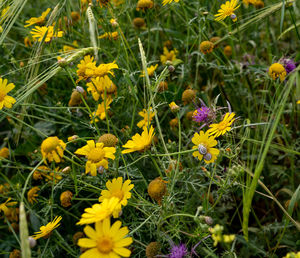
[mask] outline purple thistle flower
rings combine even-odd
[[[287,73],[288,74],[292,72],[296,67],[296,63],[291,59],[285,58],[283,58],[279,61],[281,61]]]
[[[209,113],[210,113],[210,109],[204,106],[201,106],[203,107],[197,109],[197,110],[194,111],[193,116],[193,120],[196,122],[202,122],[206,120],[207,120]]]
[[[188,254],[188,251],[185,245],[184,244],[180,244],[178,245],[174,245],[171,250],[171,254],[169,254],[169,258],[182,258]]]

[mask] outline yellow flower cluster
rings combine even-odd
[[[121,228],[122,223],[118,219],[112,226],[110,220],[111,216],[118,218],[122,209],[122,206],[126,206],[131,196],[131,191],[134,186],[129,179],[123,182],[123,177],[119,177],[112,180],[107,181],[106,185],[107,189],[102,191],[99,200],[100,203],[95,204],[90,208],[85,209],[80,220],[77,224],[80,225],[95,223],[95,230],[90,226],[86,226],[84,229],[87,238],[80,238],[77,243],[80,247],[87,248],[81,257],[130,257],[131,251],[125,247],[129,246],[133,241],[131,237],[127,237],[129,232],[126,226]]]
[[[216,139],[215,138],[225,134],[227,132],[231,130],[231,125],[235,120],[234,115],[235,117],[235,113],[226,113],[223,119],[220,123],[216,124],[211,124],[209,129],[205,132],[204,131],[200,131],[200,133],[195,133],[193,139],[192,137],[192,141],[195,145],[192,147],[197,151],[193,152],[193,156],[198,158],[200,160],[204,159],[205,163],[210,164],[208,163],[213,163],[217,158],[220,152],[218,149],[214,148],[218,143]]]
[[[115,84],[114,84],[109,76],[114,76],[113,69],[118,69],[118,65],[114,62],[106,64],[101,64],[98,66],[96,66],[96,61],[95,63],[94,58],[87,54],[81,62],[77,66],[77,72],[78,78],[77,82],[83,80],[90,81],[86,83],[88,93],[91,93],[94,100],[97,101],[101,98],[104,99],[102,103],[98,104],[97,109],[93,114],[90,114],[91,119],[91,123],[98,122],[100,118],[100,120],[104,120],[107,116],[107,112],[110,108],[110,104],[112,103],[112,95],[115,94],[117,89]]]
[[[228,235],[222,234],[224,228],[218,224],[214,226],[216,227],[210,229],[211,235],[212,233],[212,238],[214,241],[214,246],[217,246],[218,243],[230,243],[235,239],[235,235]]]

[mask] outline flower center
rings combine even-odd
[[[2,92],[0,91],[0,102],[4,101],[5,95],[6,97],[6,93],[4,91]]]
[[[113,242],[111,238],[109,237],[104,237],[100,238],[97,242],[97,248],[99,252],[107,254],[110,253],[113,248]]]
[[[87,156],[88,160],[93,161],[91,162],[96,163],[100,161],[104,158],[105,154],[106,153],[102,150],[104,149],[98,148],[94,148],[96,149],[92,149]]]
[[[227,8],[224,13],[229,16],[230,15],[233,13],[234,9],[232,8]]]
[[[122,200],[124,196],[124,194],[122,190],[118,190],[114,192],[113,192],[112,196],[115,197],[120,198],[118,199]]]
[[[225,121],[221,122],[220,122],[218,126],[218,129],[221,130],[225,130],[228,125],[227,122],[223,122]]]
[[[56,150],[56,149],[59,145],[59,139],[56,137],[48,137],[47,139],[43,141],[42,146],[43,151],[47,153],[51,152],[52,151]]]

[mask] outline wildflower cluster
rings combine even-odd
[[[4,258],[23,257],[79,257],[83,258],[160,257],[177,258],[217,256],[248,257],[299,257],[297,237],[299,233],[299,175],[298,171],[300,154],[298,134],[300,94],[299,63],[299,2],[292,0],[212,0],[208,1],[188,0],[97,0],[59,1],[55,7],[51,1],[0,1],[0,224],[1,254]]]

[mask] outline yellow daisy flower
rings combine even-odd
[[[151,66],[147,68],[147,72],[149,77],[151,77],[155,74],[154,73],[158,66],[158,64],[154,65],[156,66],[151,65]],[[139,76],[141,77],[145,77],[145,73],[146,72],[142,71],[142,75]]]
[[[51,41],[53,37],[62,37],[64,32],[59,30],[56,32],[54,32],[54,26],[47,26],[49,27],[44,26],[40,27],[41,26],[34,26],[36,27],[29,32],[33,35],[31,36],[39,41],[37,42],[41,42],[45,36],[45,40],[44,40],[46,43]],[[46,36],[44,35],[46,34]]]
[[[102,35],[101,35],[97,38],[102,39],[117,40],[119,35],[118,36],[118,31],[114,31],[116,32],[107,32]]]
[[[94,57],[91,57],[90,55],[86,55],[83,60],[80,61],[80,64],[77,65],[77,74],[79,78],[76,82],[78,82],[83,79],[87,79],[89,77],[86,74],[86,70],[87,70],[89,66],[89,69],[94,68],[92,69],[96,68],[96,62],[94,61]]]
[[[237,21],[237,18],[235,14],[234,15],[234,11],[240,7],[240,5],[238,5],[238,0],[229,0],[231,1],[226,1],[226,3],[221,5],[220,9],[218,10],[218,14],[217,14],[213,16],[218,17],[214,19],[217,21],[221,21],[230,16],[231,18],[234,22]]]
[[[49,8],[44,12],[43,12],[41,16],[36,18],[37,17],[33,17],[26,21],[24,22],[28,24],[24,25],[24,27],[28,27],[34,24],[38,24],[40,25],[44,23],[47,15],[48,15],[51,10],[51,8]]]
[[[46,181],[52,183],[52,182],[55,184],[61,180],[62,178],[61,173],[61,169],[60,169],[57,167],[53,170],[49,168],[46,166],[39,166],[35,172],[33,174],[33,179],[36,180],[41,180],[43,176],[44,177]]]
[[[122,224],[121,221],[116,221],[111,227],[110,219],[106,219],[102,222],[97,222],[95,225],[95,231],[92,227],[88,226],[84,227],[84,232],[88,238],[80,238],[78,241],[78,245],[83,248],[88,248],[88,250],[83,253],[79,258],[109,258],[130,257],[131,251],[125,247],[129,246],[133,241],[131,237],[125,237],[128,235],[129,231],[127,227],[121,227]]]
[[[96,122],[100,121],[99,120],[98,118],[101,118],[99,119],[104,120],[106,117],[106,112],[110,109],[110,105],[112,101],[112,99],[108,97],[106,100],[106,101],[101,102],[98,106],[96,112],[94,112],[91,116],[90,114],[91,119],[91,123]]]
[[[3,107],[12,108],[12,105],[17,101],[12,97],[7,95],[7,93],[14,89],[15,85],[12,83],[7,84],[7,79],[4,79],[0,78],[0,111]]]
[[[155,115],[155,113],[151,110],[153,110],[150,106],[150,110],[143,109],[143,111],[140,111],[138,114],[144,119],[140,121],[137,124],[138,127],[141,128],[147,126],[145,127],[149,126],[152,120]]]
[[[88,140],[90,141],[87,141],[87,145],[77,150],[76,150],[75,154],[84,155],[87,157],[86,168],[85,174],[91,173],[92,177],[97,175],[97,169],[101,168],[102,167],[106,169],[108,168],[108,158],[114,160],[115,158],[114,154],[116,151],[115,147],[104,147],[104,143],[96,143],[92,140]]]
[[[52,137],[49,137],[44,140],[41,145],[41,150],[42,154],[45,164],[47,164],[47,160],[48,158],[49,162],[55,161],[56,163],[60,163],[63,156],[64,151],[66,148],[66,144],[61,140],[57,137],[56,136]]]
[[[108,190],[103,190],[101,191],[101,195],[99,198],[99,202],[102,202],[107,199],[112,199],[110,198],[115,197],[119,198],[119,201],[122,206],[126,206],[127,204],[127,200],[131,198],[131,193],[130,191],[134,186],[129,179],[123,182],[123,178],[122,177],[118,177],[113,179],[106,182],[106,186]]]
[[[10,217],[12,209],[12,208],[9,207],[14,206],[18,203],[16,202],[10,202],[11,198],[8,198],[4,203],[0,204],[0,212],[3,211],[3,212],[6,217]]]
[[[170,103],[169,106],[172,112],[177,112],[178,111],[180,107],[179,107],[174,101]]]
[[[235,120],[234,115],[235,117],[235,113],[226,113],[224,118],[220,123],[216,124],[212,124],[209,126],[210,128],[207,132],[210,134],[208,135],[213,135],[216,137],[223,135],[227,132],[231,130],[231,125]]]
[[[213,147],[217,145],[217,141],[213,136],[209,136],[209,135],[208,131],[204,133],[204,131],[200,131],[200,133],[195,133],[193,139],[192,137],[192,142],[196,145],[192,147],[194,148],[192,149],[197,149],[197,151],[193,152],[193,156],[198,158],[200,161],[203,158],[206,163],[213,163],[216,159],[219,154],[219,150]]]
[[[4,147],[0,149],[0,160],[3,158],[7,159],[8,158],[10,153],[9,154],[9,149],[6,147]]]
[[[178,2],[180,1],[178,0],[163,0],[163,2],[162,3],[164,7],[166,4],[169,4],[173,2],[173,1]]]
[[[102,77],[110,74],[110,75],[114,76],[114,72],[111,70],[116,69],[118,69],[119,68],[115,61],[114,62],[106,64],[100,64],[100,65],[96,67],[89,64],[87,65],[86,74],[89,77]]]
[[[32,188],[28,191],[27,196],[27,198],[29,203],[32,204],[35,202],[37,202],[36,197],[38,196],[37,192],[41,189],[40,188],[36,186]]]
[[[111,90],[115,86],[110,78],[106,75],[105,75],[101,77],[92,78],[91,81],[92,82],[87,83],[87,90],[89,93],[90,91],[92,95],[94,100],[98,101],[101,95],[101,94],[105,93],[105,88],[107,91],[107,92]]]
[[[278,63],[275,63],[271,65],[269,69],[269,74],[273,80],[276,80],[279,76],[281,82],[282,81],[284,80],[286,75],[287,75],[287,73],[283,65],[282,65]]]
[[[85,209],[85,213],[83,213],[81,218],[79,222],[77,222],[77,225],[89,224],[98,222],[108,218],[109,219],[113,214],[114,218],[118,217],[121,210],[121,208],[120,199],[116,197],[113,197],[109,199],[105,199],[101,204],[94,204],[91,208],[87,208]]]
[[[167,47],[164,47],[163,54],[164,55],[160,55],[160,59],[162,63],[162,64],[166,64],[167,60],[168,61],[172,62],[176,60],[176,56],[178,52],[176,49],[169,51]]]
[[[34,233],[35,235],[31,236],[36,240],[42,237],[47,238],[49,237],[52,231],[56,228],[60,226],[59,222],[61,221],[62,217],[60,216],[56,216],[53,221],[48,223],[46,226],[42,226],[40,227],[40,231]]]
[[[147,126],[143,128],[144,130],[142,133],[142,135],[136,134],[132,137],[132,140],[127,141],[127,143],[121,147],[128,149],[123,150],[122,153],[124,154],[133,152],[138,151],[142,152],[149,148],[152,142],[152,141],[154,134],[154,128],[151,126],[148,132]]]
[[[300,104],[300,100],[299,101],[298,99],[297,104]]]

